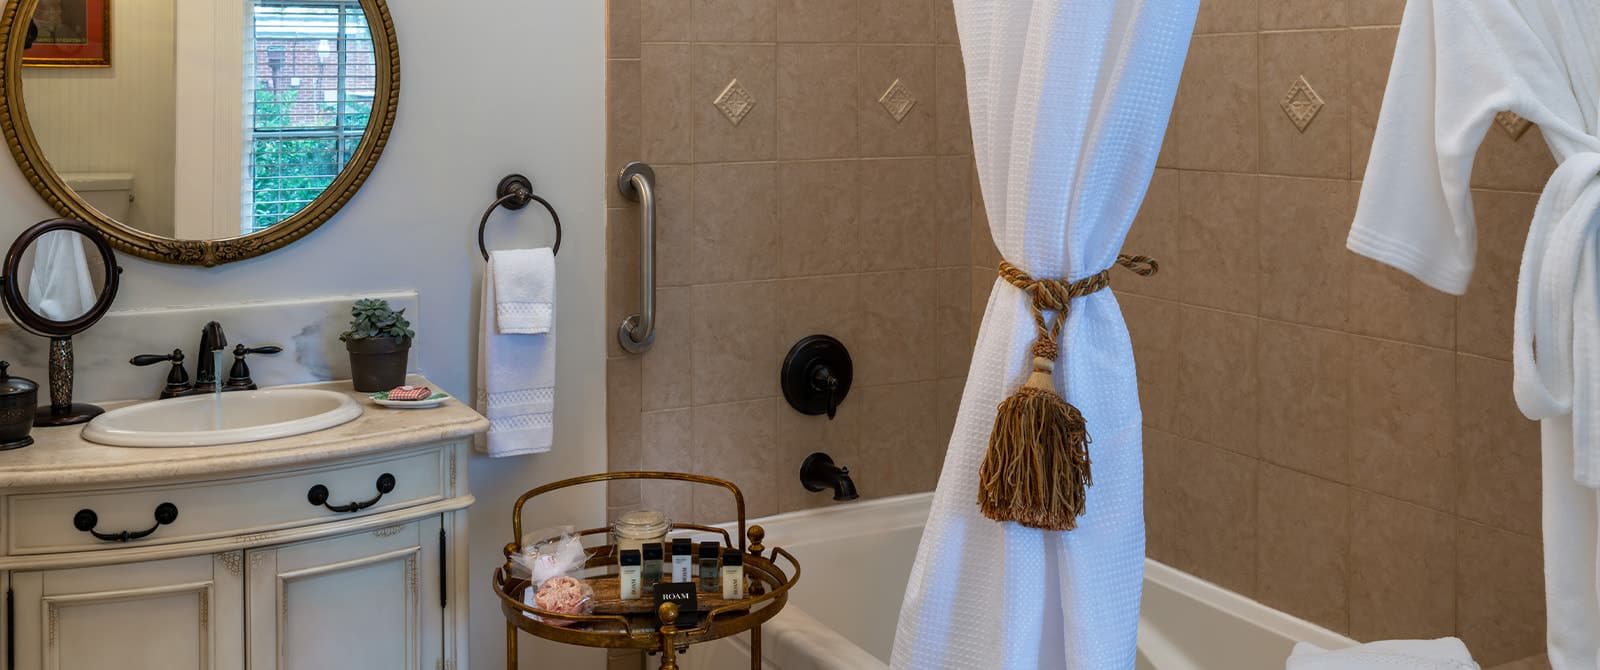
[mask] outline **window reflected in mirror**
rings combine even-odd
[[[376,68],[372,40],[362,8],[356,0],[321,2],[287,2],[255,0],[249,36],[251,60],[246,95],[250,100],[247,169],[241,215],[243,235],[265,229],[303,209],[333,182],[358,147],[371,114],[376,86]]]

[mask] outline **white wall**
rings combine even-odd
[[[472,664],[480,670],[503,667],[503,619],[487,591],[490,571],[500,562],[500,547],[510,538],[509,509],[517,494],[542,482],[605,469],[604,429],[603,218],[603,2],[562,0],[390,0],[402,54],[402,102],[393,136],[370,181],[342,213],[309,237],[266,257],[213,269],[167,266],[125,257],[120,309],[415,288],[422,301],[416,352],[418,368],[450,392],[470,398],[479,284],[483,265],[475,243],[475,228],[499,178],[515,170],[532,176],[537,191],[559,207],[566,227],[559,267],[557,446],[553,454],[497,461],[475,458],[470,473],[477,502],[472,514]],[[53,215],[8,160],[0,170],[0,238],[9,239],[29,224]],[[527,514],[530,528],[569,522],[587,528],[604,523],[604,491],[596,486]],[[532,209],[494,216],[490,243],[498,248],[553,239],[544,215]],[[541,648],[537,664],[525,637],[525,667],[588,667],[596,656]]]
[[[112,2],[112,66],[108,68],[24,68],[23,85],[31,121],[45,155],[59,172],[124,172],[133,174],[135,200],[128,218],[138,228],[159,234],[170,234],[173,209],[175,110],[173,1],[169,0]]]
[[[241,232],[244,147],[247,135],[244,117],[247,1],[175,0],[176,62],[174,96],[177,101],[174,163],[178,174],[186,175],[173,194],[172,229],[176,238],[209,239],[238,236]]]

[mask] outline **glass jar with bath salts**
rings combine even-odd
[[[663,543],[671,526],[670,521],[664,513],[653,510],[634,510],[621,515],[611,524],[611,533],[612,543],[616,545],[617,556],[627,550],[641,551],[645,543]]]

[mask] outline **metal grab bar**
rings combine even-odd
[[[641,203],[640,256],[640,312],[625,318],[619,327],[618,340],[621,348],[630,353],[641,354],[650,349],[653,343],[655,327],[655,198],[654,194],[655,174],[650,166],[641,162],[631,162],[618,175],[618,187],[623,197]]]

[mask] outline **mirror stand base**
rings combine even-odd
[[[35,412],[34,427],[53,427],[75,425],[85,423],[106,411],[97,405],[78,403],[73,403],[61,411],[49,406],[41,406]]]

